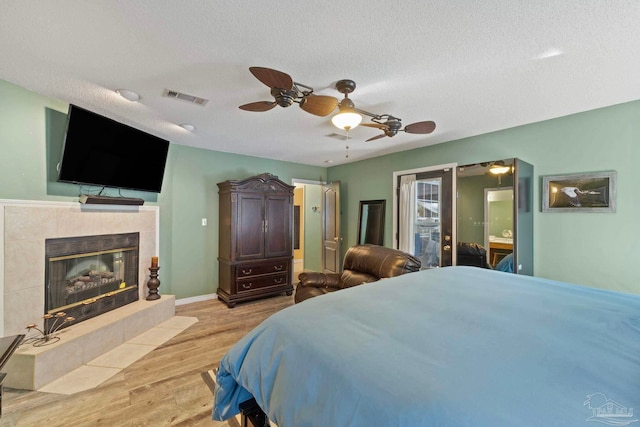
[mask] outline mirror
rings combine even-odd
[[[457,239],[458,247],[465,243],[481,246],[482,254],[491,268],[519,274],[533,275],[533,211],[531,207],[532,198],[533,166],[519,159],[513,158],[465,165],[457,168]],[[460,261],[460,252],[457,259]]]
[[[484,203],[485,220],[484,235],[484,245],[488,250],[488,260],[491,266],[496,268],[501,260],[513,252],[513,230],[514,226],[513,215],[513,201],[514,195],[512,186],[504,188],[485,188]],[[513,266],[507,265],[504,268],[512,271]]]
[[[358,236],[358,244],[364,244],[368,243],[382,246],[384,242],[384,221],[386,200],[370,200],[368,201],[360,201]]]

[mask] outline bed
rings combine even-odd
[[[336,426],[583,426],[595,424],[625,425],[639,421],[632,408],[640,408],[640,296],[470,267],[459,266],[420,271],[314,298],[274,314],[235,344],[218,365],[212,417],[221,421],[239,413],[239,404],[253,398],[278,427]]]

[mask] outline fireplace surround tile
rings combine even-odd
[[[51,202],[8,200],[0,200],[0,228],[3,232],[0,236],[0,252],[2,256],[0,270],[5,272],[0,277],[0,290],[4,300],[0,308],[2,312],[2,335],[10,335],[24,332],[25,325],[35,323],[42,327],[42,316],[44,312],[44,289],[38,294],[26,291],[44,286],[45,257],[44,246],[45,239],[54,238],[137,232],[140,232],[139,253],[139,298],[143,300],[146,296],[145,284],[149,274],[148,269],[151,257],[158,254],[159,207],[116,207],[107,205],[92,207],[70,202]],[[33,271],[33,277],[26,277],[29,270]],[[159,278],[162,280],[162,269]]]
[[[157,325],[161,322],[152,316],[149,316],[149,313],[137,312],[130,315],[123,329],[124,337],[124,341],[127,341],[135,337]]]
[[[90,361],[87,365],[91,366],[124,369],[147,354],[154,350],[158,346],[146,344],[134,344],[126,342],[110,351]]]
[[[4,289],[5,293],[15,292],[29,288],[42,287],[45,279],[45,270],[38,267],[43,263],[44,255],[44,242],[37,240],[14,240],[5,242],[5,263],[12,268],[6,269],[5,278],[5,285]]]
[[[5,216],[5,238],[7,241],[26,240],[32,240],[40,238],[42,236],[56,237],[57,229],[57,224],[56,217],[51,211],[35,206],[15,206],[10,209],[5,209],[4,218]]]
[[[97,383],[99,384],[107,380],[122,370],[117,368],[93,366],[83,366],[66,374],[60,378],[41,388],[39,391],[43,392],[69,395],[81,392],[87,389],[87,384]]]
[[[31,287],[6,293],[4,296],[4,314],[5,324],[11,325],[11,329],[7,330],[5,326],[5,335],[17,334],[26,332],[25,327],[31,323],[42,323],[41,318],[44,311],[44,301],[45,295],[44,286],[39,287]]]
[[[82,365],[109,351],[124,342],[124,334],[123,330],[126,323],[126,319],[119,319],[118,321],[106,323],[103,321],[99,328],[91,331],[87,331],[83,336],[76,338],[81,344],[82,348]],[[80,325],[88,321],[77,324]],[[94,319],[100,319],[98,317]]]
[[[117,316],[130,317],[130,322],[109,320],[109,312],[61,330],[62,342],[69,350],[62,354],[51,350],[59,346],[59,342],[44,350],[25,349],[22,345],[10,360],[6,368],[8,374],[4,384],[8,387],[35,389],[66,373],[74,366],[82,365],[108,351],[117,343],[124,342],[173,316],[175,305],[175,296],[162,294],[162,299],[155,301],[146,301],[146,283],[151,256],[158,256],[159,210],[158,206],[89,206],[71,202],[12,200],[0,200],[0,316],[2,320],[0,335],[11,335],[25,332],[25,325],[32,323],[43,326],[44,303],[45,239],[139,232],[139,247],[139,300],[111,312],[118,312]],[[90,331],[86,322],[91,322],[97,327]],[[157,305],[162,309],[152,309]]]
[[[177,335],[182,331],[178,329],[158,328],[155,329],[151,329],[133,338],[129,342],[133,344],[141,344],[148,343],[154,345],[159,345],[167,341]]]

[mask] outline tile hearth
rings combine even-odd
[[[85,365],[94,367],[113,357],[109,352],[124,344],[158,345],[179,333],[179,329],[160,325],[180,324],[179,320],[172,323],[165,323],[175,316],[175,295],[163,295],[161,299],[153,301],[140,300],[59,331],[60,341],[39,348],[28,344],[20,345],[3,370],[8,374],[4,383],[6,387],[29,390],[38,390],[60,378]],[[116,370],[118,366],[105,366]]]
[[[175,316],[170,319],[130,340],[123,344],[37,390],[43,392],[69,395],[96,387],[101,384],[141,358],[197,322],[199,321],[195,317]]]

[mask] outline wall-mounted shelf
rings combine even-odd
[[[81,195],[78,201],[82,204],[122,205],[132,205],[139,206],[144,204],[144,200],[140,198],[120,197],[103,196],[93,195]]]

